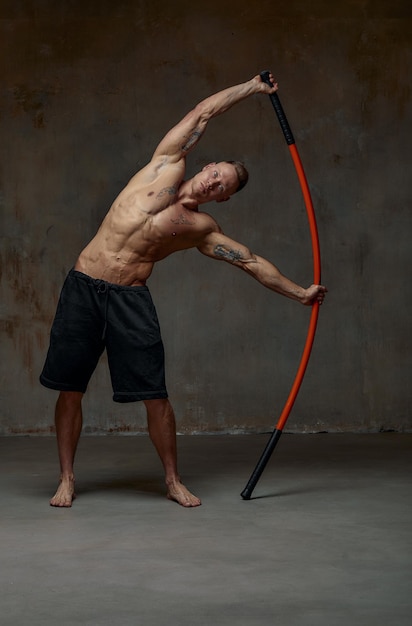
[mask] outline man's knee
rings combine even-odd
[[[165,399],[159,399],[143,400],[147,411],[148,417],[151,415],[173,415],[173,410],[169,401],[166,397]]]
[[[80,406],[82,401],[83,395],[85,395],[81,392],[67,391],[60,391],[58,399],[56,403],[60,405],[71,406]]]

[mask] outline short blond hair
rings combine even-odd
[[[225,162],[233,165],[236,171],[238,179],[238,186],[235,193],[241,190],[247,184],[249,177],[248,172],[243,162],[232,160],[226,160]]]

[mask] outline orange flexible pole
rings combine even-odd
[[[289,148],[299,180],[303,195],[306,208],[310,231],[312,245],[313,263],[313,284],[320,284],[321,274],[319,241],[316,220],[310,192],[307,181],[300,158],[295,144],[291,144]],[[277,430],[282,430],[287,420],[300,388],[310,356],[315,336],[319,311],[319,303],[315,302],[312,306],[311,314],[307,336],[298,370],[289,395],[276,426]]]
[[[295,378],[288,397],[275,428],[246,486],[241,494],[243,499],[249,499],[282,433],[299,391],[309,360],[315,336],[319,311],[319,304],[316,300],[312,306],[308,331],[302,355]],[[314,209],[308,184],[292,132],[284,112],[277,93],[272,93],[270,97],[292,157],[304,199],[309,225],[311,239],[313,260],[313,284],[320,284],[321,276],[321,269],[319,239]],[[268,72],[261,72],[261,80],[271,85]]]

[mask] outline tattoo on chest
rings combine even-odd
[[[191,221],[185,214],[181,213],[177,218],[171,219],[170,220],[172,223],[177,224],[182,224],[193,225],[195,224],[195,220]]]
[[[215,256],[233,263],[234,262],[243,260],[243,256],[241,251],[232,249],[220,244],[215,246],[214,251]]]
[[[181,148],[183,152],[184,151],[188,151],[197,141],[198,140],[202,133],[197,129],[195,129],[192,133],[187,140],[185,144],[183,144]]]
[[[158,200],[166,195],[172,196],[175,195],[177,190],[175,186],[169,186],[171,187],[166,187],[161,190],[157,195]]]

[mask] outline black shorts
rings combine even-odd
[[[157,315],[149,290],[146,286],[123,286],[92,278],[78,271],[70,270],[62,289],[50,335],[50,345],[40,381],[45,386],[54,390],[85,392],[92,374],[104,349],[106,348],[113,390],[113,400],[117,402],[128,402],[164,398],[168,397],[165,382],[164,351]]]

